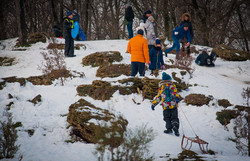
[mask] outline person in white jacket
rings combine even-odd
[[[145,24],[144,27],[146,31],[146,36],[148,44],[149,51],[153,46],[154,48],[154,45],[156,37],[154,29],[154,19],[151,15],[150,17],[147,18],[149,19],[147,19]]]

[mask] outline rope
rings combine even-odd
[[[192,130],[195,135],[196,137],[197,135],[194,130],[186,115],[182,109],[183,108],[180,108],[185,117],[188,122],[188,123],[190,126]]]
[[[181,115],[179,115],[179,119],[181,124],[182,133],[183,133],[183,135],[186,135],[184,134],[184,128],[183,128],[182,120],[181,120]],[[178,108],[179,109],[179,108]],[[180,111],[180,110],[179,111]]]

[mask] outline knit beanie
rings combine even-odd
[[[67,17],[71,15],[72,15],[72,11],[68,11],[70,12],[67,12]]]
[[[189,27],[189,24],[188,23],[184,23],[184,27]]]
[[[142,29],[139,29],[137,32],[137,34],[143,35],[144,33]]]
[[[162,80],[172,80],[171,76],[167,74],[164,72],[162,74]]]
[[[157,38],[155,41],[155,44],[161,44],[161,40]]]
[[[153,13],[150,11],[152,10],[148,10],[144,13],[149,14]]]
[[[205,48],[203,48],[202,51],[207,51],[207,49]]]

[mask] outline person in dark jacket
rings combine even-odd
[[[191,43],[194,36],[193,29],[191,21],[191,15],[188,13],[184,13],[182,16],[182,20],[180,24],[180,26],[184,25],[186,23],[188,24],[188,28],[190,32],[191,38]],[[182,40],[183,52],[184,50],[185,42],[187,41],[187,37],[184,37]],[[187,54],[189,57],[190,53],[190,46],[191,45],[187,46]]]
[[[143,23],[147,23],[146,22],[148,18],[149,17],[150,17],[152,13],[151,10],[147,10],[143,15],[141,19],[143,20]]]
[[[64,20],[63,25],[64,32],[65,44],[65,53],[64,53],[66,57],[75,57],[74,52],[74,41],[71,35],[71,30],[73,27],[74,21],[72,20],[73,16],[73,14],[70,10],[67,14],[67,16]]]
[[[125,9],[126,9],[125,12],[125,19],[127,22],[127,28],[129,36],[129,38],[130,40],[133,36],[133,28],[132,30],[133,25],[134,13],[132,7],[128,4],[126,4]]]
[[[188,44],[187,42],[186,46],[189,46],[191,42],[191,35],[189,30],[188,29],[188,25],[186,22],[184,25],[177,27],[172,31],[173,46],[165,51],[166,56],[167,56],[167,52],[168,53],[176,48],[176,59],[180,58],[179,57],[179,55],[180,45],[179,40],[185,38],[183,37],[187,37]]]
[[[160,69],[165,69],[163,58],[163,56],[161,48],[161,41],[158,39],[156,39],[155,42],[155,46],[152,48],[151,49],[149,53],[150,60],[149,67],[150,71],[151,69],[151,74],[153,74],[153,70]]]
[[[214,63],[216,59],[216,54],[217,53],[213,52],[209,55],[207,50],[205,47],[202,51],[202,53],[198,55],[198,56],[195,61],[195,63],[201,66],[203,66],[214,67],[215,65]]]
[[[164,121],[166,122],[166,129],[168,129],[163,132],[169,134],[174,132],[176,136],[179,136],[179,126],[178,111],[177,106],[178,108],[178,103],[180,98],[179,94],[177,92],[176,85],[170,80],[172,80],[171,76],[163,72],[162,75],[162,81],[159,82],[159,88],[157,96],[154,99],[152,103],[151,108],[153,110],[155,110],[155,108],[161,101],[161,103],[163,110]]]
[[[61,38],[62,38],[63,34],[62,33],[56,24],[55,26],[54,24],[53,29],[54,33],[56,37]]]

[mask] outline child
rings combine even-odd
[[[161,48],[161,41],[158,39],[155,40],[155,44],[154,46],[149,52],[150,61],[149,68],[151,70],[151,74],[153,74],[153,70],[160,69],[161,69],[162,66],[162,69],[165,69],[163,58],[163,56]]]
[[[202,51],[202,53],[198,55],[198,56],[195,61],[195,63],[201,66],[203,66],[214,67],[215,65],[214,63],[216,59],[216,54],[217,53],[213,52],[209,55],[207,50],[205,47]]]
[[[177,94],[177,90],[175,85],[173,84],[171,80],[172,80],[171,76],[163,72],[162,75],[162,80],[163,81],[159,82],[159,89],[158,94],[154,99],[151,107],[153,111],[156,105],[157,106],[161,101],[162,103],[164,120],[166,123],[166,127],[168,129],[163,132],[168,134],[173,132],[172,129],[173,129],[176,136],[179,136],[179,130],[178,132],[179,126],[178,112],[177,108],[179,100],[179,95]]]

